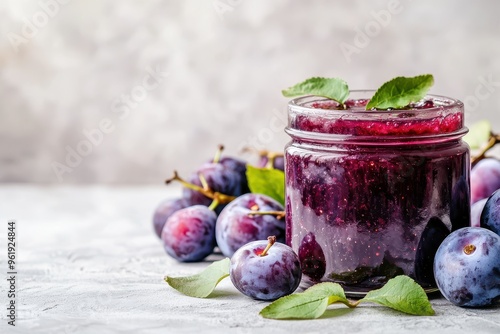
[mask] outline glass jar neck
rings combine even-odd
[[[284,130],[291,137],[293,142],[304,143],[311,145],[320,145],[324,146],[335,145],[351,145],[374,146],[399,146],[397,145],[408,146],[437,145],[442,144],[459,142],[468,131],[468,129],[464,127],[457,131],[449,133],[445,133],[420,136],[368,136],[346,135],[329,134],[314,132],[301,131],[288,127]]]

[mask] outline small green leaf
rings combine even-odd
[[[288,97],[307,95],[313,95],[325,97],[336,101],[342,104],[345,102],[349,94],[349,89],[347,83],[343,80],[339,78],[331,78],[313,77],[282,91],[283,96]]]
[[[434,315],[434,311],[423,288],[408,276],[401,275],[391,279],[380,289],[371,291],[359,302],[374,302],[408,314],[417,315]]]
[[[283,205],[284,205],[285,195],[284,196],[285,189],[284,172],[280,170],[276,169],[263,168],[259,168],[248,165],[247,168],[246,174],[248,182],[248,185],[252,193],[258,193],[266,195],[274,199]]]
[[[305,291],[301,293],[297,293],[283,297],[278,299],[261,310],[260,315],[265,318],[276,319],[314,319],[320,317],[325,311],[329,305],[336,302],[340,302],[349,305],[350,303],[345,296],[344,291],[340,285],[336,283],[326,282],[317,284],[309,288]]]
[[[375,93],[366,106],[366,110],[369,110],[373,108],[379,109],[400,108],[407,106],[412,102],[416,102],[425,97],[427,92],[434,82],[433,76],[429,74],[412,77],[397,77],[383,84]]]
[[[469,127],[469,132],[464,136],[463,140],[468,143],[471,149],[476,149],[480,148],[489,140],[491,133],[491,123],[487,120],[484,120],[476,122]]]
[[[221,280],[228,276],[229,276],[230,262],[230,258],[226,258],[220,261],[216,261],[211,264],[200,273],[195,275],[183,277],[174,277],[166,276],[165,281],[172,287],[178,291],[188,296],[202,298],[209,296],[210,294]]]

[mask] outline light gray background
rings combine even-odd
[[[354,89],[375,88],[394,76],[433,73],[437,82],[430,92],[462,99],[467,103],[467,124],[488,117],[499,130],[500,82],[500,1],[399,1],[398,13],[392,14],[384,27],[377,21],[374,12],[389,11],[391,1],[194,0],[186,1],[108,1],[52,0],[30,1],[8,0],[0,3],[0,182],[149,184],[161,184],[174,168],[186,174],[212,155],[217,144],[225,143],[228,154],[235,154],[245,145],[281,150],[288,139],[282,130],[287,100],[280,95],[281,89],[311,76],[340,76]],[[54,162],[64,164],[69,150],[81,148],[86,138],[83,132],[98,128],[103,119],[108,119],[108,130],[80,161],[72,160],[72,168],[58,178],[53,168]],[[357,31],[371,29],[371,37],[347,59],[341,49],[342,43],[355,46]],[[150,69],[160,71],[163,76],[157,88],[146,91],[141,86]],[[143,93],[127,114],[114,101],[132,93]],[[493,81],[494,85],[484,86],[483,80]],[[51,3],[47,10],[41,4]],[[249,160],[253,155],[242,155]]]

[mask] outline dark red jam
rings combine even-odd
[[[467,132],[463,125],[463,106],[459,101],[438,97],[430,98],[401,110],[365,111],[366,99],[351,100],[346,103],[347,109],[340,109],[337,103],[331,101],[303,98],[291,102],[289,106],[289,126],[287,130],[293,140],[286,146],[286,203],[287,243],[299,254],[306,285],[324,281],[339,282],[350,296],[361,295],[372,289],[381,287],[392,277],[402,274],[409,275],[430,292],[436,286],[432,270],[434,255],[441,242],[451,231],[470,224],[469,183],[469,148],[460,138]]]

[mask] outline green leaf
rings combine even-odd
[[[261,310],[260,315],[265,318],[276,319],[314,319],[320,317],[325,311],[329,305],[336,302],[340,302],[350,306],[350,303],[345,296],[344,291],[340,285],[336,283],[327,282],[317,284],[309,288],[305,292],[293,294],[278,299]]]
[[[397,77],[383,84],[375,93],[366,106],[366,110],[369,110],[373,108],[379,109],[400,108],[407,106],[412,102],[416,102],[425,97],[427,92],[434,82],[433,76],[429,74],[412,77]]]
[[[463,140],[468,143],[471,149],[476,149],[480,148],[489,140],[491,132],[491,123],[487,120],[483,120],[472,124],[469,128],[469,132],[464,136]]]
[[[380,289],[371,291],[359,302],[374,302],[408,314],[417,315],[434,315],[434,311],[423,288],[408,276],[401,275],[391,279]]]
[[[247,169],[246,174],[248,182],[248,185],[252,193],[257,193],[266,195],[274,199],[283,205],[285,201],[285,194],[284,196],[285,189],[284,172],[280,170],[276,169],[262,168],[258,168],[247,164]]]
[[[166,276],[165,281],[172,287],[178,291],[188,296],[202,298],[209,296],[210,294],[221,280],[228,276],[229,276],[230,262],[230,258],[226,258],[220,261],[216,261],[211,264],[200,273],[195,275],[183,277],[174,277]]]
[[[343,289],[339,284],[328,282],[316,284],[302,293],[297,293],[278,299],[261,310],[260,315],[266,318],[275,319],[314,319],[323,315],[329,305],[338,302],[342,303],[351,308],[355,307],[362,302],[373,302],[408,314],[417,315],[433,315],[434,311],[423,288],[409,277],[402,275],[389,280],[381,289],[371,291],[362,299],[356,302],[352,302],[347,299]]]
[[[336,101],[342,104],[345,102],[349,94],[349,89],[347,83],[343,80],[339,78],[331,78],[313,77],[282,91],[283,96],[288,97],[307,95],[313,95],[325,97]]]

